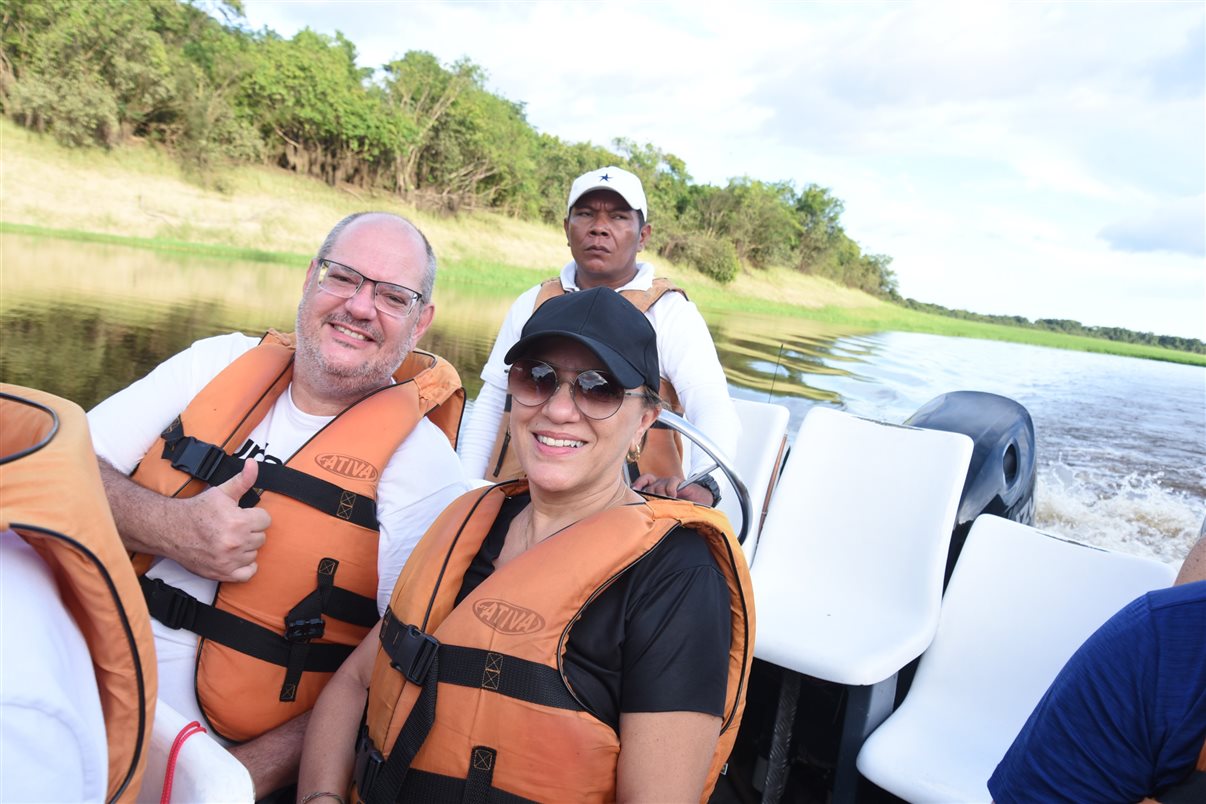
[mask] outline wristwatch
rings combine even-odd
[[[713,499],[710,507],[714,507],[721,501],[721,494],[717,481],[710,475],[703,475],[695,480],[694,483],[709,491]]]

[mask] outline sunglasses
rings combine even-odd
[[[570,394],[579,411],[588,418],[595,420],[606,420],[618,411],[626,397],[647,397],[646,392],[631,392],[626,390],[617,379],[608,372],[593,369],[577,373],[570,385]],[[540,361],[528,359],[519,359],[512,364],[508,373],[508,390],[514,401],[529,407],[539,406],[546,403],[554,396],[564,380],[551,365]]]

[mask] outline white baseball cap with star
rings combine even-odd
[[[640,211],[646,220],[648,216],[648,205],[640,179],[629,171],[613,166],[607,166],[585,173],[574,180],[570,190],[567,206],[567,217],[577,200],[587,193],[597,190],[609,190],[620,195],[632,209]]]

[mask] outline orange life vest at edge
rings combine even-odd
[[[654,427],[647,432],[640,459],[629,469],[633,480],[641,474],[651,473],[659,477],[682,476],[683,448],[679,434],[671,429]],[[511,398],[509,394],[486,471],[486,479],[496,483],[522,477],[523,473],[514,451],[510,449],[510,414]],[[655,277],[649,290],[623,290],[618,292],[644,314],[668,292],[678,292],[686,298],[686,292],[666,279]],[[543,281],[533,307],[533,312],[548,300],[566,293],[559,277]],[[669,381],[664,376],[660,378],[658,393],[666,407],[682,416],[683,410],[676,391]]]
[[[79,626],[90,653],[100,695],[108,747],[108,778],[106,801],[133,801],[139,790],[148,755],[157,691],[157,670],[150,621],[142,595],[108,507],[84,413],[77,404],[37,390],[2,383],[0,402],[0,454],[5,464],[0,476],[0,531],[12,529],[36,550],[53,572],[65,607]]]
[[[754,641],[753,594],[746,562],[725,514],[687,502],[649,496],[644,504],[619,506],[578,522],[503,565],[454,608],[464,574],[492,526],[506,497],[526,491],[526,481],[516,481],[464,494],[439,517],[416,548],[398,580],[382,629],[382,645],[416,636],[409,626],[439,640],[435,722],[410,766],[402,793],[407,794],[415,777],[456,780],[527,799],[555,801],[602,801],[614,799],[619,739],[612,727],[581,707],[561,670],[561,661],[570,629],[584,606],[680,524],[703,534],[730,588],[732,636],[722,728],[703,795],[706,800],[733,746],[743,710]],[[368,696],[367,717],[358,764],[357,792],[372,799],[393,794],[364,773],[366,748],[383,766],[426,685],[408,682],[389,651],[378,648]],[[480,666],[449,680],[447,666],[460,653],[481,656]],[[540,685],[547,693],[535,700],[519,691]]]
[[[200,633],[196,674],[197,699],[213,731],[236,742],[251,739],[310,709],[337,666],[376,622],[378,539],[375,516],[376,484],[391,456],[424,415],[443,429],[454,447],[465,396],[455,369],[439,356],[412,350],[395,375],[396,384],[375,391],[340,413],[286,461],[286,466],[337,486],[338,508],[327,513],[283,494],[264,490],[257,504],[271,514],[272,522],[257,557],[258,571],[248,583],[219,583],[215,601],[197,601],[161,582],[142,581],[153,616],[171,627],[184,627]],[[291,382],[294,350],[294,336],[270,331],[261,342],[224,368],[189,404],[173,427],[228,454],[239,447]],[[169,496],[186,497],[202,492],[209,485],[176,468],[162,455],[165,441],[161,436],[131,476],[139,484]],[[229,628],[207,636],[192,611],[220,618],[226,613],[247,622],[271,654],[249,655],[247,646],[229,640]],[[353,618],[327,608],[343,597],[357,613]],[[351,519],[349,512],[367,508],[369,524]],[[142,573],[151,564],[144,556],[135,559]],[[261,481],[270,467],[261,463]],[[295,612],[308,606],[308,614],[299,617]],[[285,620],[294,617],[287,633]]]

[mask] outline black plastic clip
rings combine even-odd
[[[171,464],[172,468],[185,472],[202,481],[208,483],[220,465],[225,454],[222,449],[212,444],[200,441],[190,435],[181,441],[182,447]]]
[[[422,685],[441,644],[438,640],[422,631],[416,626],[403,624],[393,617],[392,610],[387,610],[380,634],[383,648],[391,660],[391,667],[400,672],[411,683]]]
[[[366,800],[379,772],[385,761],[380,751],[376,749],[368,733],[367,725],[361,727],[356,746],[356,754],[353,772],[353,780],[360,800]]]
[[[291,642],[307,642],[313,639],[318,639],[323,637],[325,630],[325,621],[320,617],[309,618],[286,621],[284,637]]]
[[[198,603],[195,598],[180,590],[167,584],[160,579],[149,579],[143,578],[142,584],[147,603],[153,617],[166,627],[173,629],[193,630]]]

